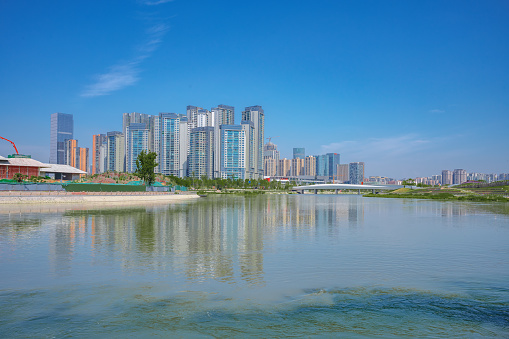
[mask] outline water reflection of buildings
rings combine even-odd
[[[364,219],[364,209],[362,197],[302,196],[282,195],[278,196],[211,199],[193,203],[164,206],[136,207],[121,209],[78,210],[65,212],[58,220],[51,234],[50,258],[55,270],[64,275],[69,270],[79,248],[79,255],[91,253],[91,260],[95,260],[94,253],[98,251],[115,261],[121,262],[123,269],[130,273],[134,270],[181,274],[194,281],[213,279],[226,282],[238,279],[254,284],[264,284],[264,240],[281,236],[304,237],[315,237],[320,232],[336,235],[345,227],[355,227],[362,224]]]
[[[227,199],[223,201],[155,207],[108,210],[70,211],[61,216],[51,233],[50,259],[58,274],[65,274],[71,266],[75,253],[76,244],[80,244],[80,251],[85,251],[84,247],[105,253],[111,258],[118,258],[126,270],[174,271],[183,273],[190,279],[199,281],[211,278],[229,282],[236,278],[236,271],[239,278],[250,283],[263,283],[263,207],[254,199]]]

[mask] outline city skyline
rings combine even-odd
[[[0,3],[0,40],[7,53],[0,55],[0,94],[2,125],[0,135],[15,142],[20,152],[45,162],[49,161],[50,127],[47,117],[57,111],[74,115],[74,137],[82,147],[93,149],[92,135],[121,130],[119,116],[127,111],[156,115],[164,111],[185,114],[185,106],[213,107],[220,101],[239,109],[249,103],[262,105],[269,114],[265,122],[265,137],[274,136],[282,158],[292,158],[292,148],[303,147],[308,154],[340,153],[341,163],[366,162],[366,176],[414,177],[440,174],[442,170],[462,168],[469,172],[506,173],[509,167],[507,127],[509,106],[506,90],[509,86],[508,5],[503,1],[484,3],[400,3],[364,1],[355,4],[326,2],[315,6],[301,6],[288,2],[271,2],[216,4],[140,0],[105,4],[84,2],[26,3]],[[187,25],[191,12],[195,21],[205,22],[219,13],[224,22],[210,21],[210,25]],[[12,145],[0,141],[0,155],[13,154]],[[244,25],[248,21],[259,22],[259,25]]]

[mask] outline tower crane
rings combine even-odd
[[[10,142],[13,146],[16,152],[16,154],[20,154],[19,153],[16,147],[15,143],[10,140],[7,139],[0,136],[0,139],[6,140],[6,141]]]
[[[268,143],[270,143],[272,138],[276,138],[280,136],[275,136],[266,138],[268,141]]]

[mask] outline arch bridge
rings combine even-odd
[[[337,195],[340,190],[347,189],[354,190],[358,190],[358,194],[360,194],[360,190],[372,190],[372,193],[375,193],[375,190],[392,190],[400,187],[392,185],[391,186],[379,185],[370,185],[348,184],[314,184],[316,185],[297,186],[292,188],[292,190],[300,194],[303,194],[305,190],[315,191],[313,193],[317,194],[319,190],[334,190]]]

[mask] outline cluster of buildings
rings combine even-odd
[[[89,172],[89,148],[78,147],[78,140],[74,139],[74,122],[72,114],[59,113],[51,114],[50,143],[50,163],[52,164],[67,165],[85,172]]]
[[[78,140],[74,139],[74,123],[72,114],[58,113],[51,114],[51,136],[50,163],[65,165],[93,174],[108,172],[134,172],[136,168],[136,159],[142,151],[157,153],[157,174],[194,177],[249,179],[269,178],[274,180],[325,183],[331,182],[356,184],[367,183],[376,184],[401,185],[403,181],[392,178],[376,176],[365,178],[365,162],[354,162],[347,164],[340,164],[340,153],[330,153],[319,155],[306,155],[305,148],[293,148],[293,159],[281,158],[276,145],[270,141],[264,144],[265,114],[262,106],[249,106],[242,111],[240,124],[235,124],[235,108],[227,105],[220,105],[210,109],[194,106],[187,106],[186,114],[168,113],[161,113],[154,115],[139,113],[122,113],[122,130],[93,135],[91,162],[88,148],[79,147]],[[498,174],[468,173],[462,169],[443,170],[441,175],[415,178],[415,182],[430,185],[448,185],[481,180],[488,182],[500,180],[509,180],[509,174]]]
[[[494,174],[474,173],[467,173],[467,171],[463,169],[454,169],[453,171],[449,170],[443,170],[441,176],[440,174],[429,177],[420,178],[416,178],[416,183],[422,183],[428,185],[446,185],[461,184],[467,182],[484,181],[488,183],[503,180],[509,180],[509,173]]]
[[[293,159],[280,159],[277,146],[269,141],[264,145],[265,114],[262,106],[248,106],[242,112],[240,124],[235,124],[235,108],[227,105],[219,105],[210,109],[194,106],[187,106],[186,114],[168,113],[161,113],[154,115],[139,113],[122,113],[122,130],[93,135],[90,164],[89,159],[89,148],[78,147],[78,141],[73,136],[73,114],[57,113],[51,114],[51,139],[50,162],[56,164],[65,164],[93,174],[108,172],[135,172],[137,156],[143,151],[156,153],[158,166],[154,171],[166,175],[197,177],[249,179],[272,178],[276,180],[288,180],[320,182],[360,183],[364,181],[364,162],[358,162],[347,164],[340,164],[340,154],[330,153],[306,157],[304,148],[294,148]]]
[[[187,114],[163,113],[152,115],[137,113],[124,113],[122,130],[93,135],[91,165],[88,164],[88,149],[78,148],[78,141],[72,138],[72,115],[61,113],[52,114],[50,162],[81,166],[86,169],[90,168],[90,173],[95,174],[109,171],[122,172],[135,172],[137,156],[143,151],[156,153],[158,166],[154,171],[167,175],[218,178],[256,179],[263,178],[263,148],[265,115],[262,106],[251,106],[242,111],[242,118],[240,124],[235,124],[235,111],[233,106],[219,105],[209,110],[194,106],[187,106]]]
[[[266,177],[282,180],[286,179],[299,182],[330,182],[360,184],[364,181],[364,162],[355,162],[348,164],[340,164],[340,154],[336,153],[329,153],[322,155],[305,155],[305,148],[293,148],[293,159],[281,158],[276,145],[269,141],[264,147],[264,172]]]

